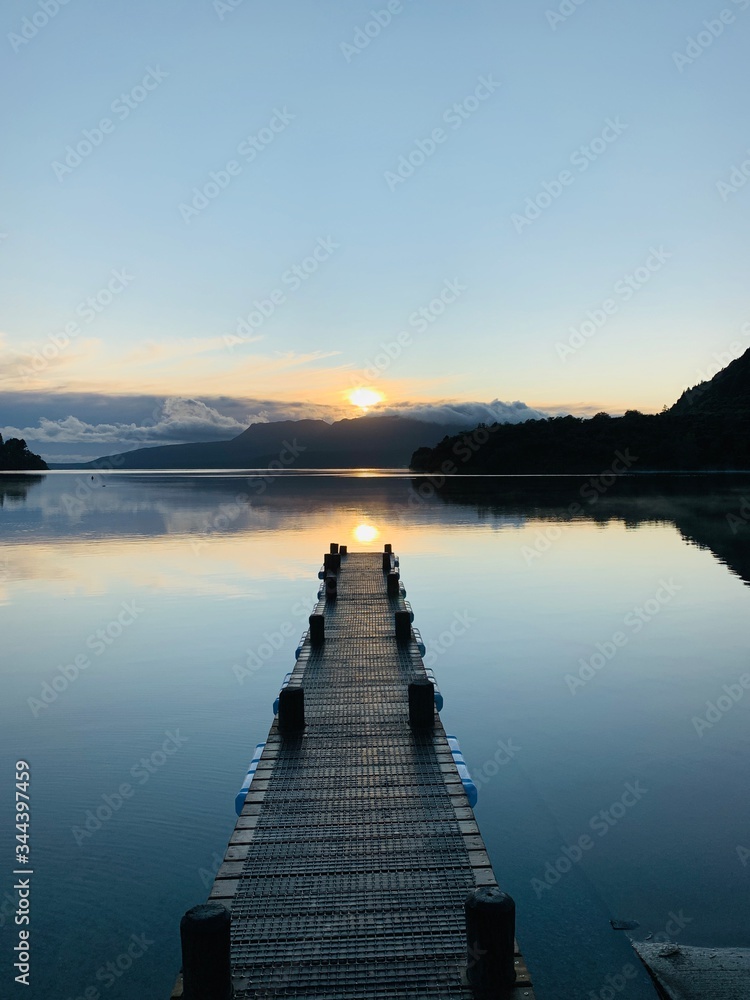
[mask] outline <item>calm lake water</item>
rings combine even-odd
[[[609,981],[628,983],[616,996],[654,998],[645,974],[625,981],[624,968],[636,964],[626,934],[711,946],[750,946],[750,709],[748,637],[750,602],[750,478],[632,477],[601,495],[581,497],[579,478],[467,480],[438,492],[402,475],[294,475],[269,481],[233,474],[88,475],[59,473],[26,480],[0,477],[0,625],[2,638],[0,756],[5,816],[0,823],[1,996],[166,1000],[179,964],[179,916],[204,898],[235,821],[233,802],[256,743],[266,738],[276,694],[316,596],[318,568],[331,540],[365,551],[391,542],[445,701],[443,723],[459,740],[480,790],[477,817],[500,883],[517,899],[518,935],[542,999],[612,997]],[[18,758],[31,763],[32,988],[25,990],[12,982],[13,821],[10,797]],[[628,933],[611,929],[610,918],[638,922]],[[140,956],[123,972],[129,945]]]

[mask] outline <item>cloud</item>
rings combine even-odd
[[[398,415],[441,425],[456,425],[474,429],[479,423],[518,423],[534,419],[545,419],[552,414],[531,408],[521,401],[505,402],[497,399],[489,403],[477,402],[455,402],[445,401],[433,403],[404,402],[384,407],[375,407],[368,416],[387,415]]]
[[[128,354],[121,358],[121,364],[135,364],[139,366],[164,362],[171,362],[219,351],[226,352],[226,344],[223,336],[200,338],[196,337],[179,340],[172,340],[161,343],[153,341],[145,341],[137,346]],[[260,335],[245,338],[245,342],[252,343],[264,338]]]
[[[252,423],[268,422],[269,416],[263,413],[248,416],[242,420],[226,415],[198,400],[177,397],[167,399],[156,410],[152,419],[141,424],[117,422],[92,424],[72,415],[56,420],[40,417],[38,427],[3,427],[2,434],[6,437],[22,437],[28,442],[44,444],[108,444],[145,446],[167,443],[212,441],[229,439],[242,432]]]
[[[100,340],[92,337],[84,338],[70,344],[68,350],[60,350],[53,344],[42,345],[41,349],[32,343],[16,348],[7,343],[7,337],[0,332],[0,382],[4,383],[4,388],[11,391],[27,389],[34,386],[42,386],[52,372],[62,378],[64,371],[84,361],[90,361],[100,355],[102,344]],[[46,349],[48,353],[41,353]]]
[[[270,420],[316,418],[332,420],[336,418],[331,407],[307,402],[292,402],[246,396],[226,395],[187,395],[141,394],[113,395],[100,392],[71,391],[63,392],[30,390],[26,391],[9,391],[0,393],[0,429],[4,423],[17,427],[36,424],[41,413],[50,420],[59,421],[72,414],[87,423],[152,425],[168,400],[183,399],[198,400],[224,417],[230,417],[246,426],[248,421],[261,416]]]

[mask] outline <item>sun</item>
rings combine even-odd
[[[374,389],[362,387],[352,390],[347,397],[349,401],[355,406],[365,411],[383,401],[384,394]]]
[[[380,533],[374,526],[366,523],[362,523],[355,527],[353,531],[353,534],[357,541],[365,544],[370,543],[376,540]]]

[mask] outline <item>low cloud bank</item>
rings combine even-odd
[[[521,401],[505,402],[497,399],[489,403],[475,402],[408,403],[399,404],[387,407],[379,407],[371,411],[370,416],[389,414],[402,416],[442,425],[457,425],[468,428],[474,428],[480,423],[518,423],[534,419],[544,419],[552,414],[531,408]]]
[[[265,422],[269,419],[265,414],[249,415],[243,421],[226,415],[196,399],[170,398],[163,402],[150,421],[139,424],[133,422],[89,423],[72,415],[62,419],[52,420],[42,417],[37,427],[3,427],[3,437],[20,437],[33,444],[109,444],[143,446],[187,442],[203,442],[228,439],[242,432],[252,423]]]

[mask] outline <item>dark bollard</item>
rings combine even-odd
[[[434,684],[425,678],[421,678],[409,684],[408,692],[409,712],[409,720],[412,727],[420,729],[428,729],[434,726]]]
[[[502,891],[496,886],[485,886],[472,890],[465,902],[465,912],[468,956],[467,975],[475,996],[480,1000],[501,1000],[516,980],[514,952],[515,924],[515,904],[511,896]]]
[[[387,593],[389,597],[398,597],[399,593],[399,575],[394,572],[389,572],[387,578]]]
[[[337,596],[337,579],[335,575],[326,576],[325,583],[325,594],[327,600],[335,600]]]
[[[348,553],[348,549],[347,545],[341,545],[339,548],[339,552],[340,556],[346,556]]]
[[[385,544],[384,547],[384,552],[390,554],[392,551],[392,545],[390,544]]]
[[[292,687],[288,686],[279,693],[278,725],[280,731],[286,733],[293,733],[303,731],[305,724],[304,701],[304,689],[300,687]]]
[[[408,643],[412,636],[410,615],[408,611],[404,610],[395,612],[395,635],[399,643]]]
[[[326,572],[336,572],[340,569],[341,561],[341,557],[339,553],[326,553],[324,556],[324,568]]]
[[[338,554],[340,550],[339,549],[339,545],[336,543],[330,543],[330,554]]]
[[[309,616],[309,635],[311,646],[319,645],[323,643],[325,636],[325,625],[324,616],[320,613]]]
[[[384,572],[390,572],[392,567],[392,557],[390,553],[384,552],[382,555],[382,567]]]
[[[233,995],[230,950],[230,930],[231,918],[229,910],[219,903],[207,903],[195,907],[186,912],[180,923],[182,954],[184,1000],[231,1000]]]

